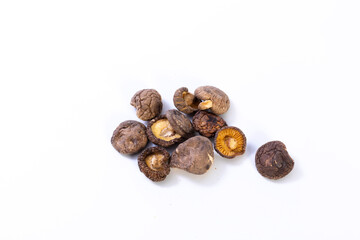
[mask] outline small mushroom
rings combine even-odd
[[[202,135],[209,138],[214,136],[217,130],[218,130],[227,125],[224,119],[217,115],[209,112],[200,110],[194,116],[192,121],[193,123],[194,129],[200,133]]]
[[[188,91],[188,88],[184,87],[182,87],[175,91],[173,99],[174,104],[176,108],[180,111],[184,113],[189,114],[193,112],[198,110],[198,106],[201,101]]]
[[[235,127],[233,127],[228,126],[222,128],[216,132],[214,143],[215,150],[223,157],[228,158],[233,158],[244,153],[246,148],[246,138],[243,132],[239,129]]]
[[[139,155],[138,160],[138,165],[141,172],[143,172],[146,177],[155,182],[163,181],[170,172],[170,168],[169,164],[170,154],[164,148],[160,147],[151,147],[146,149]]]
[[[255,158],[256,167],[258,171],[262,176],[267,178],[276,180],[284,177],[291,172],[294,166],[294,162],[288,153],[285,144],[280,141],[272,141],[263,145],[258,149],[256,153]]]
[[[214,159],[214,152],[213,147],[211,142],[208,138],[201,136],[196,136],[191,138],[180,144],[172,154],[170,162],[170,167],[174,167],[179,168],[191,173],[199,175],[204,173],[208,171],[212,164]]]
[[[135,93],[131,100],[130,104],[136,108],[136,113],[137,115],[141,120],[148,121],[158,116],[161,112],[163,104],[162,103],[161,96],[156,90],[152,89],[144,89]]]
[[[193,125],[192,124],[190,120],[183,114],[180,111],[173,109],[169,110],[168,110],[165,115],[169,122],[172,127],[175,131],[177,133],[184,137],[188,138],[193,135],[194,131]]]
[[[146,130],[149,140],[155,144],[165,147],[171,146],[176,143],[184,141],[188,137],[192,136],[193,132],[193,128],[191,122],[185,115],[174,109],[175,110],[168,110],[165,115],[162,115],[150,121],[148,125]]]
[[[230,106],[230,101],[227,95],[221,90],[215,87],[211,86],[201,86],[203,87],[198,87],[195,91],[195,97],[199,99],[203,100],[198,106],[199,111],[200,110],[204,110],[209,109],[214,113],[218,115],[225,114],[223,113],[227,112]]]
[[[177,134],[170,124],[165,115],[160,115],[160,116],[150,121],[147,127],[146,132],[149,139],[153,143],[161,146],[166,147],[170,146],[178,142],[180,142],[184,140],[180,134]]]
[[[119,152],[123,154],[133,154],[138,152],[146,146],[148,141],[146,133],[146,127],[141,123],[133,120],[129,120],[121,123],[114,131],[111,139],[111,143],[115,149]]]

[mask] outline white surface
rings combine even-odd
[[[304,0],[300,1],[191,1],[33,1],[0,1],[0,100],[1,104],[0,147],[0,239],[53,239],[331,239],[359,239],[359,184],[360,180],[359,137],[359,94],[360,66],[359,1]],[[164,182],[153,184],[138,169],[136,158],[119,155],[110,144],[111,133],[121,121],[138,118],[129,102],[133,94],[141,88],[155,88],[163,95],[165,110],[173,108],[172,94],[179,87],[186,86],[192,91],[200,85],[215,85],[227,92],[233,104],[224,117],[229,124],[240,127],[248,137],[248,148],[245,155],[232,160],[216,157],[214,165],[206,175],[194,176],[174,169]],[[259,146],[270,140],[282,140],[295,160],[295,169],[285,178],[276,182],[264,179],[257,172],[254,163],[254,153]]]

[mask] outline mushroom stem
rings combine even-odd
[[[203,110],[210,109],[212,106],[213,105],[211,100],[206,100],[202,102],[198,105],[198,109]]]
[[[162,168],[164,157],[165,156],[159,153],[155,153],[157,154],[153,154],[145,158],[145,161],[149,168],[155,171],[161,170]]]
[[[168,126],[161,130],[160,135],[160,136],[167,137],[171,137],[175,135],[176,134],[172,127],[169,124]]]
[[[228,136],[225,140],[228,147],[232,150],[236,149],[238,145],[238,144],[235,138],[229,137]]]

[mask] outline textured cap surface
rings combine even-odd
[[[204,100],[211,100],[212,104],[211,108],[211,111],[218,115],[223,114],[228,111],[228,110],[230,106],[230,101],[227,95],[221,90],[213,86],[201,86],[203,87],[198,87],[195,91],[195,96],[199,99],[206,101]]]
[[[168,110],[165,115],[166,115],[166,117],[170,123],[173,129],[180,135],[184,137],[187,137],[192,135],[194,131],[191,121],[183,114],[180,111],[173,109],[172,110]]]

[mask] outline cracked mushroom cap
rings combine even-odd
[[[151,147],[146,149],[139,155],[138,160],[138,165],[141,172],[143,172],[146,177],[155,182],[163,181],[170,172],[170,168],[169,164],[170,154],[164,148],[160,147]]]
[[[121,123],[114,131],[111,139],[111,143],[115,149],[119,152],[123,154],[133,154],[138,152],[146,146],[148,141],[146,133],[146,127],[141,123],[133,120],[129,120]]]
[[[206,173],[211,166],[213,162],[214,158],[214,152],[213,147],[211,142],[208,138],[201,136],[196,136],[191,138],[180,144],[172,154],[170,162],[170,167],[174,167],[179,168],[191,173],[199,175]]]
[[[262,176],[267,178],[276,180],[284,177],[291,172],[294,166],[294,162],[288,153],[285,144],[280,141],[272,141],[263,145],[258,149],[256,153],[255,158],[256,167],[258,171]]]
[[[130,104],[136,108],[136,114],[141,120],[148,121],[156,117],[161,113],[163,104],[162,103],[161,95],[155,90],[153,89],[144,89],[135,93],[131,100]]]
[[[194,129],[200,133],[202,135],[209,138],[214,136],[217,131],[223,127],[227,125],[224,119],[217,115],[206,111],[200,110],[194,115],[193,119],[193,123]]]
[[[198,110],[198,105],[201,101],[194,96],[193,94],[189,93],[188,88],[184,87],[182,87],[175,91],[173,99],[174,104],[177,109],[182,112],[187,114],[191,114],[193,112]]]
[[[218,115],[225,114],[223,113],[227,112],[230,106],[230,101],[227,95],[221,90],[213,86],[201,86],[203,87],[198,87],[195,91],[195,97],[204,101],[198,105],[198,109],[203,110],[210,109],[212,112]]]

